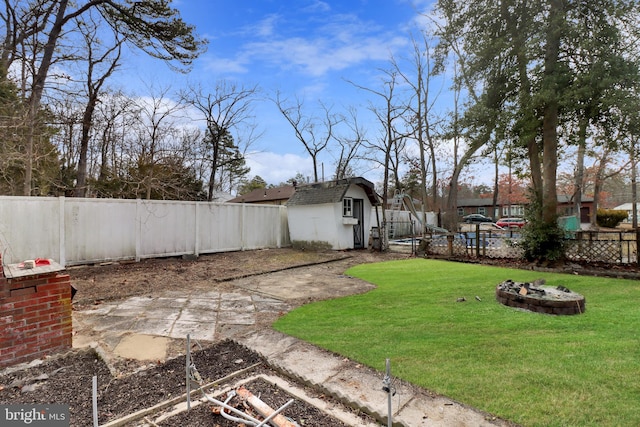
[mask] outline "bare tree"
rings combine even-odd
[[[395,71],[383,71],[386,76],[382,83],[383,89],[379,90],[362,86],[350,81],[351,84],[358,88],[366,91],[378,97],[383,101],[381,106],[370,105],[370,109],[374,114],[381,126],[382,134],[378,142],[372,142],[369,148],[383,154],[383,159],[379,161],[383,168],[383,196],[385,204],[389,197],[389,186],[390,174],[394,175],[395,187],[398,188],[400,181],[398,171],[398,164],[406,141],[407,133],[403,130],[399,130],[399,122],[407,111],[406,103],[397,102],[395,91],[399,74]],[[383,222],[386,222],[386,215],[383,208]]]
[[[245,166],[244,154],[249,147],[260,135],[253,132],[256,126],[252,123],[253,115],[252,107],[259,88],[255,86],[248,88],[224,81],[220,81],[216,85],[213,93],[206,92],[202,87],[193,86],[181,93],[181,97],[184,101],[198,110],[206,124],[205,136],[202,140],[202,159],[209,171],[208,182],[208,202],[213,200],[216,188],[221,188],[220,183],[225,172],[230,182],[234,180],[238,181],[249,171]],[[250,132],[241,133],[248,128]]]
[[[93,188],[97,195],[103,197],[122,197],[123,184],[127,179],[128,151],[124,148],[130,130],[135,128],[138,122],[137,118],[140,114],[140,107],[129,97],[120,92],[104,94],[97,106],[93,124],[96,149],[96,159]]]
[[[281,98],[281,94],[277,92],[274,101],[279,110],[292,127],[298,140],[302,143],[305,149],[310,156],[312,160],[314,172],[314,181],[319,182],[318,169],[318,158],[321,152],[325,150],[328,146],[330,141],[334,138],[334,127],[344,119],[337,115],[332,113],[330,108],[320,102],[320,107],[322,111],[323,117],[321,118],[304,111],[304,102],[297,98],[294,102],[289,103]]]
[[[86,91],[87,99],[82,118],[82,132],[80,142],[74,197],[85,197],[87,189],[87,157],[93,122],[94,111],[101,95],[104,84],[117,68],[119,64],[122,44],[125,40],[119,38],[115,33],[113,46],[105,48],[103,52],[98,51],[101,44],[101,39],[98,35],[99,23],[93,20],[90,13],[86,20],[77,22],[78,29],[83,38],[85,44],[87,58]]]
[[[354,162],[361,157],[360,150],[367,142],[366,131],[358,121],[357,110],[352,107],[347,110],[348,115],[342,120],[348,130],[346,135],[338,135],[334,138],[338,142],[337,152],[336,167],[334,175],[334,179],[341,179],[353,176],[354,168]]]
[[[437,96],[431,96],[431,46],[427,36],[423,34],[421,42],[412,37],[412,68],[411,73],[403,72],[399,64],[395,60],[391,61],[397,73],[411,89],[412,97],[407,106],[410,115],[407,120],[413,137],[416,141],[419,149],[422,210],[424,219],[426,216],[426,209],[429,204],[427,192],[427,186],[431,189],[431,208],[436,210],[438,191],[438,174],[436,150],[437,144],[434,137],[435,133],[433,119],[434,104],[437,100]],[[427,184],[427,177],[429,168],[431,172],[431,184]]]
[[[140,114],[137,132],[137,152],[135,161],[136,175],[136,185],[147,200],[151,199],[153,190],[161,190],[161,186],[166,184],[161,178],[154,176],[159,166],[165,161],[173,158],[180,151],[179,134],[177,125],[178,115],[183,109],[183,105],[175,102],[167,97],[169,88],[163,88],[157,91],[150,87],[152,93],[151,97],[139,99]]]

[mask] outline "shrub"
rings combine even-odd
[[[565,246],[564,231],[558,226],[557,222],[547,223],[540,221],[529,222],[527,226],[523,228],[523,238],[520,244],[524,251],[524,257],[530,261],[546,261],[555,262],[562,261],[565,256]]]
[[[598,226],[610,228],[614,228],[622,222],[623,220],[627,219],[628,215],[626,211],[609,209],[597,209],[596,220]]]
[[[549,262],[559,262],[564,260],[566,243],[564,230],[559,226],[556,220],[549,223],[542,220],[542,214],[540,202],[536,202],[536,197],[531,197],[532,202],[529,206],[526,213],[527,224],[522,230],[522,239],[519,244],[524,249],[524,256],[528,261]]]

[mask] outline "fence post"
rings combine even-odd
[[[66,234],[65,209],[65,197],[60,195],[59,200],[59,259],[58,261],[61,266],[66,267],[66,258],[65,245],[66,247],[65,238]]]
[[[639,265],[640,265],[640,257],[638,253],[638,249],[640,248],[640,229],[636,229],[636,264]]]
[[[242,252],[246,249],[246,219],[245,215],[246,215],[245,209],[246,205],[247,204],[243,203],[241,209],[240,221],[241,239],[240,243],[241,249]]]
[[[620,230],[618,233],[619,249],[619,261],[622,265],[623,261],[624,250],[623,247],[623,234]]]
[[[195,208],[194,217],[194,256],[198,257],[199,255],[199,251],[200,241],[199,234],[200,236],[199,230],[200,226],[199,225],[199,202],[195,201],[194,204],[194,210]]]
[[[140,254],[141,252],[141,242],[142,234],[141,229],[142,231],[141,205],[142,203],[140,198],[136,198],[135,230],[135,261],[139,262],[141,258]]]

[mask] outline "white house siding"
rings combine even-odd
[[[289,228],[289,232],[292,241],[307,241],[326,242],[333,246],[337,238],[335,219],[335,203],[327,204],[299,205],[288,207],[287,212]],[[339,249],[337,246],[333,249]]]

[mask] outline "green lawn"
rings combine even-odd
[[[423,259],[411,259],[356,266],[345,273],[378,285],[377,289],[366,294],[309,304],[290,312],[276,322],[274,328],[383,371],[386,358],[390,358],[393,375],[456,400],[526,426],[640,426],[640,281],[546,273]],[[562,285],[586,297],[586,313],[573,316],[553,316],[520,311],[500,305],[495,299],[495,286],[505,280],[532,281],[544,277],[549,285]],[[455,302],[465,296],[466,302]]]

